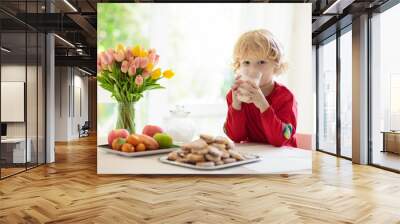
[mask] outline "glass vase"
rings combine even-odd
[[[118,116],[116,125],[116,129],[125,129],[129,131],[129,133],[135,133],[135,103],[133,102],[118,102]]]

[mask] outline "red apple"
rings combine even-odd
[[[127,138],[129,134],[129,132],[125,129],[115,129],[117,130],[112,130],[108,135],[108,143],[110,147],[112,147],[112,143],[114,139],[119,138]]]
[[[146,125],[143,129],[142,133],[145,135],[152,137],[157,133],[163,133],[163,131],[159,126],[153,125]]]

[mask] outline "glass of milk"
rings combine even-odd
[[[251,71],[250,69],[246,68],[240,68],[237,74],[237,75],[241,75],[240,80],[245,81],[249,81],[253,83],[257,86],[259,86],[260,81],[262,74],[261,72],[257,71]],[[244,87],[250,84],[246,83],[242,83],[238,88],[239,92],[238,96],[238,100],[239,100],[245,103],[250,103],[251,101],[248,95],[248,92]]]

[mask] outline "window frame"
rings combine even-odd
[[[352,23],[350,23],[339,30],[335,33],[324,39],[320,41],[316,44],[316,59],[315,57],[316,63],[316,151],[325,153],[342,158],[349,160],[352,160],[352,158],[342,155],[341,150],[341,119],[340,114],[341,110],[340,106],[341,102],[340,92],[341,80],[341,65],[340,60],[341,62],[340,47],[340,37],[348,32],[352,32]],[[319,49],[320,45],[328,43],[332,41],[336,41],[336,86],[336,152],[334,153],[330,152],[319,147],[319,123],[320,121],[319,116],[320,108],[319,104],[320,100],[319,91],[319,86],[320,82],[319,77],[320,76],[319,71]]]

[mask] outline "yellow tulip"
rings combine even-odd
[[[147,57],[148,56],[148,52],[146,50],[142,49],[140,52],[140,57]]]
[[[132,55],[136,57],[139,57],[141,54],[142,49],[141,49],[140,45],[136,45],[132,50]]]
[[[161,75],[161,70],[162,69],[158,68],[151,73],[151,78],[154,79],[158,79]]]
[[[173,71],[169,69],[170,70],[167,70],[163,72],[163,76],[168,79],[172,78],[174,75],[175,75]]]
[[[116,48],[116,52],[124,52],[125,50],[125,46],[122,44],[117,44]]]
[[[152,63],[148,63],[146,67],[146,70],[150,72],[151,70],[152,72],[153,67],[154,67]]]

